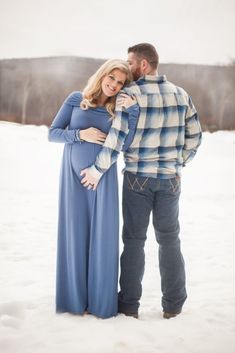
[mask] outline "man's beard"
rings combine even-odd
[[[137,67],[134,72],[132,72],[133,77],[134,81],[137,81],[142,75],[141,71],[139,67]]]

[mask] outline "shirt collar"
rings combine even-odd
[[[140,77],[136,82],[143,81],[149,81],[153,82],[162,83],[167,81],[166,75],[144,75]]]

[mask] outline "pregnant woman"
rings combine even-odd
[[[127,63],[121,60],[107,60],[89,80],[83,92],[75,92],[69,95],[58,112],[49,130],[49,141],[65,143],[60,178],[59,212],[58,227],[57,262],[56,291],[56,309],[57,313],[68,312],[81,315],[87,312],[101,318],[108,318],[117,314],[118,270],[119,227],[117,167],[115,163],[103,176],[96,190],[89,190],[81,184],[81,170],[93,164],[98,154],[115,117],[114,112],[117,94],[123,86],[131,81],[131,75]],[[126,110],[128,117],[129,133],[125,139],[124,149],[128,148],[132,141],[136,126],[139,112],[139,107],[132,98],[122,93],[122,109]]]

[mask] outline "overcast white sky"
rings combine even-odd
[[[155,45],[159,53],[161,62],[191,63],[206,64],[226,64],[235,59],[235,0],[229,0],[122,0],[116,1],[110,0],[0,0],[0,58],[72,55],[95,57],[100,58],[126,58],[126,48],[140,42],[149,42]]]

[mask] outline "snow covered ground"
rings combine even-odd
[[[181,231],[182,247],[186,263],[188,296],[182,315],[174,319],[168,320],[162,319],[160,302],[161,298],[157,259],[157,248],[152,227],[149,227],[148,238],[146,246],[146,270],[144,280],[144,291],[138,320],[121,315],[107,320],[98,319],[90,315],[81,317],[69,314],[55,315],[54,310],[54,298],[58,178],[62,150],[63,146],[47,142],[47,128],[0,122],[0,294],[0,353],[94,353],[233,353],[235,343],[235,132],[203,133],[203,142],[196,157],[183,171],[181,206]],[[119,169],[122,164],[120,156]]]

